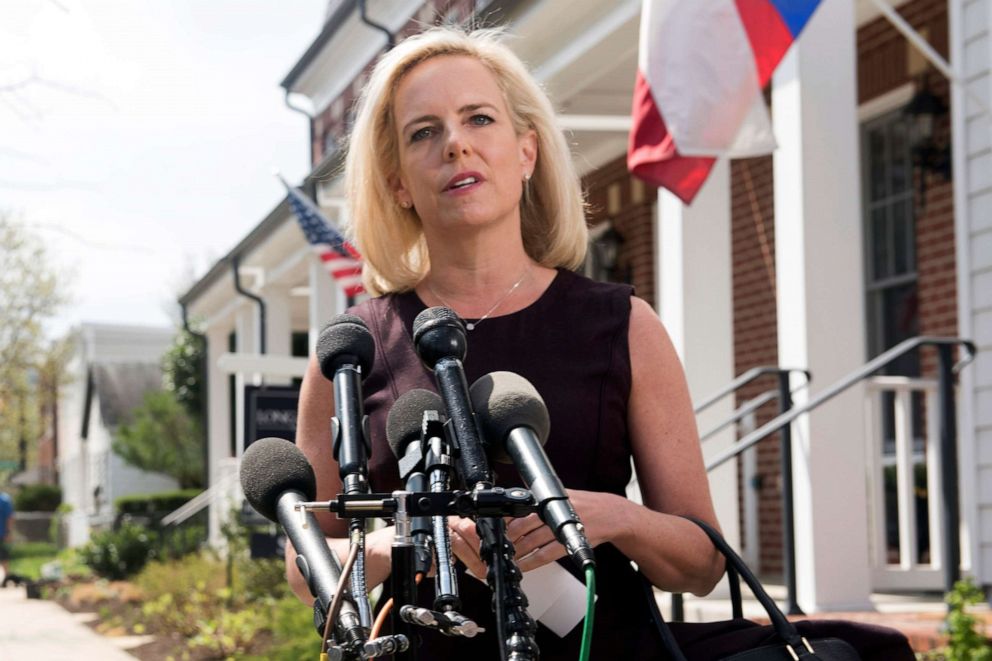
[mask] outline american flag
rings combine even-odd
[[[286,188],[292,209],[307,240],[330,274],[342,288],[348,297],[354,297],[365,292],[361,279],[362,268],[361,255],[356,250],[321,212],[317,206],[298,189],[291,186],[280,176],[280,180]]]

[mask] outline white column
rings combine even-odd
[[[734,378],[730,190],[729,166],[726,161],[719,161],[713,169],[706,183],[690,206],[685,206],[676,197],[664,190],[659,190],[658,233],[660,315],[684,365],[693,402],[700,402],[729,383]],[[710,473],[710,487],[720,526],[731,545],[739,546],[738,496],[736,461],[730,461]],[[734,398],[729,396],[702,413],[697,419],[701,432],[729,417],[734,408]],[[703,454],[710,456],[734,443],[735,437],[732,427],[706,441]]]
[[[237,310],[235,324],[236,336],[235,351],[240,354],[259,354],[258,319],[258,309],[254,302],[246,299],[246,303]],[[243,453],[245,445],[244,431],[244,424],[246,409],[244,390],[246,385],[260,385],[260,375],[237,372],[235,376],[235,410],[234,423],[236,456],[240,458]]]
[[[292,333],[291,300],[289,288],[281,285],[268,285],[261,294],[266,306],[266,351],[268,355],[277,356],[290,356],[292,352]],[[288,385],[292,380],[286,377],[266,376],[265,383],[271,385]]]
[[[217,362],[220,356],[228,351],[228,338],[231,328],[226,325],[207,329],[207,381],[209,406],[208,439],[209,487],[217,485],[222,476],[220,469],[221,462],[231,457],[230,440],[229,398],[228,376],[218,368]],[[211,507],[209,514],[209,543],[214,549],[220,545],[222,538],[220,531],[221,522],[226,513],[218,511],[218,508]]]
[[[314,256],[310,257],[309,276],[309,287],[310,291],[309,308],[309,345],[311,355],[314,350],[320,330],[337,314],[344,311],[347,305],[347,300],[341,288],[335,282],[318,257]]]
[[[823,2],[774,76],[773,121],[779,147],[774,156],[775,221],[779,364],[811,369],[813,390],[822,389],[865,363],[864,296],[856,86],[856,26],[851,2]],[[793,424],[793,458],[798,602],[805,611],[869,608],[868,532],[863,387],[856,386]],[[809,398],[805,388],[794,397],[797,407]]]

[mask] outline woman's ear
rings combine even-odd
[[[391,175],[387,177],[387,182],[396,202],[402,207],[407,209],[413,206],[412,197],[403,182],[399,175]]]
[[[532,175],[536,166],[536,162],[538,154],[538,144],[536,132],[531,128],[518,138],[521,167],[522,167],[521,177],[527,179]]]

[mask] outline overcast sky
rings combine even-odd
[[[143,325],[170,325],[168,306],[189,283],[190,274],[199,277],[253,228],[283,197],[271,170],[278,169],[292,182],[299,182],[309,170],[307,119],[286,107],[278,84],[320,31],[326,0],[3,0],[0,4],[0,209],[29,227],[49,246],[52,264],[67,277],[73,299],[48,331],[55,335],[84,320]]]

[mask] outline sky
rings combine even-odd
[[[309,172],[308,124],[304,116],[287,108],[279,83],[321,30],[327,0],[3,0],[0,4],[0,209],[46,244],[51,264],[66,284],[71,300],[45,330],[54,338],[82,321],[166,327],[174,324],[177,296],[238,242],[282,199],[284,190],[272,174],[275,169],[296,184]]]

